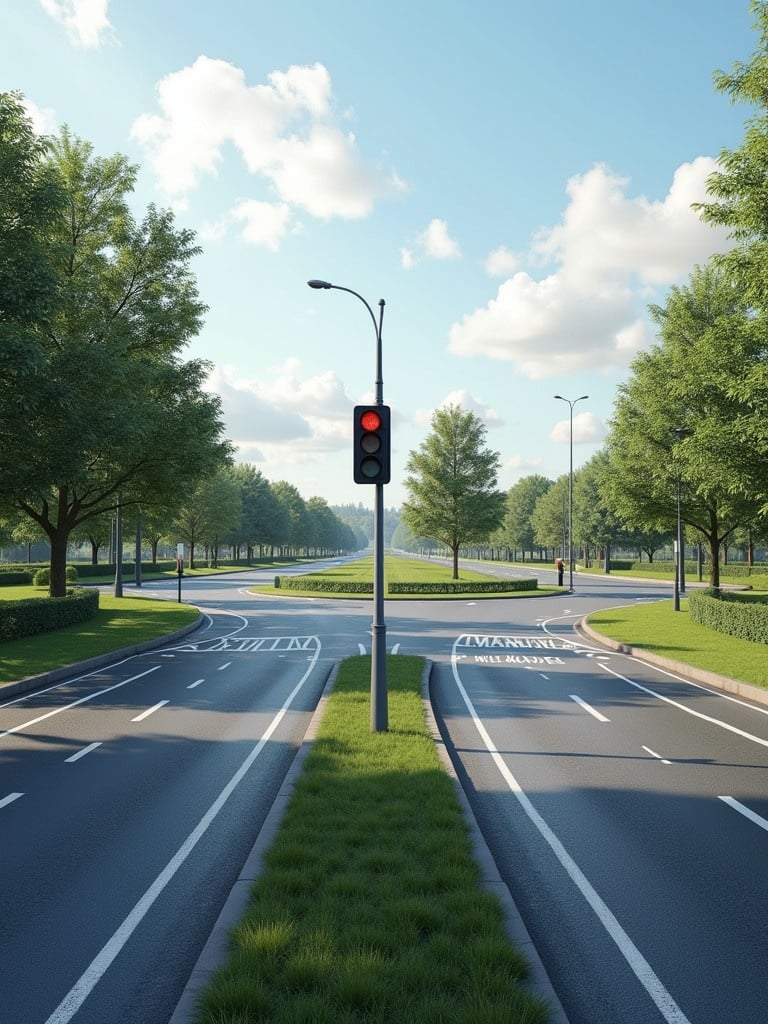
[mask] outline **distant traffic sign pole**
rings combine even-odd
[[[355,482],[375,484],[374,521],[374,581],[371,664],[371,730],[375,732],[388,731],[388,711],[386,661],[386,630],[383,599],[384,585],[384,546],[383,542],[384,524],[383,486],[390,481],[389,460],[389,433],[390,411],[383,403],[382,356],[382,327],[385,302],[379,299],[379,319],[377,323],[373,310],[363,296],[351,289],[315,279],[306,282],[313,289],[334,289],[347,292],[358,298],[366,307],[372,319],[376,336],[375,407],[356,407],[353,434],[355,466],[354,475]],[[379,446],[375,451],[367,452],[358,460],[358,445],[373,444],[373,440],[365,435],[374,435],[378,440]],[[363,422],[365,411],[377,414],[380,421],[371,429],[373,419],[368,420],[368,428]]]

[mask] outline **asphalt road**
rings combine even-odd
[[[768,709],[726,696],[634,659],[582,642],[571,627],[590,608],[653,598],[659,589],[579,576],[575,594],[562,599],[499,604],[485,620],[456,631],[450,651],[437,661],[431,680],[432,702],[462,782],[501,873],[508,884],[572,1024],[751,1024],[768,1020],[768,979],[764,967],[768,929],[768,785]],[[498,617],[506,604],[509,620]]]
[[[387,648],[432,659],[432,704],[473,809],[573,1024],[752,1024],[768,1019],[768,981],[762,968],[766,943],[766,890],[762,868],[768,851],[767,712],[582,641],[572,626],[589,609],[670,596],[670,587],[577,575],[574,595],[504,601],[386,602]],[[251,576],[184,579],[182,596],[205,610],[206,627],[182,641],[0,706],[0,1024],[165,1024],[284,777],[335,660],[370,648],[370,602],[255,598],[244,592]],[[176,598],[174,582],[153,588]]]

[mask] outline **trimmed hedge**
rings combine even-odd
[[[702,591],[695,591],[690,594],[688,606],[691,620],[696,623],[736,637],[758,643],[768,644],[768,602],[751,599],[744,599],[734,594],[716,590],[709,589]]]
[[[427,594],[502,593],[537,590],[538,581],[533,578],[528,579],[473,581],[417,582],[394,582],[387,587],[390,594]]]
[[[0,569],[0,586],[13,585],[28,585],[33,583],[33,575],[31,571],[25,570],[8,570]]]
[[[0,642],[14,640],[86,621],[98,614],[99,604],[99,592],[94,589],[76,589],[69,592],[66,597],[52,598],[30,598],[13,601],[0,601]]]
[[[387,587],[387,593],[391,595],[404,594],[417,594],[506,593],[514,591],[528,591],[537,589],[538,584],[536,579],[512,580],[421,582],[392,582]],[[331,593],[373,595],[373,582],[352,582],[336,581],[323,577],[308,574],[301,576],[276,576],[274,586],[279,589],[322,592]]]
[[[298,576],[276,576],[274,584],[275,588],[290,590],[313,591],[322,591],[328,593],[362,594],[369,595],[373,594],[373,582],[352,582],[334,581],[327,578],[307,574]]]

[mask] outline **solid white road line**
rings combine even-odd
[[[157,665],[140,673],[112,686],[100,690],[78,700],[53,710],[10,729],[0,732],[0,738],[19,732],[48,718],[85,703],[128,684],[157,670],[161,666]]]
[[[102,742],[94,742],[79,751],[71,756],[65,759],[65,763],[73,763],[77,761],[100,746]]]
[[[0,808],[4,807],[13,802],[24,795],[23,793],[11,793],[5,797],[0,799]]]
[[[651,967],[560,841],[535,808],[507,766],[484,726],[458,676],[458,660],[455,655],[455,641],[452,653],[452,669],[455,682],[470,715],[486,747],[509,788],[532,823],[550,847],[560,863],[581,893],[619,949],[629,966],[659,1010],[667,1024],[691,1024]]]
[[[163,700],[154,705],[130,720],[133,722],[141,722],[162,707],[169,703],[169,700]]]
[[[695,717],[708,722],[765,747],[768,747],[768,740],[754,735],[738,728],[726,722],[704,714],[638,683],[619,673],[604,664],[600,663],[601,668],[638,689],[663,701]]]
[[[208,829],[267,744],[287,713],[291,705],[311,673],[319,657],[321,646],[318,640],[316,654],[303,675],[275,716],[259,742],[244,761],[184,843],[140,899],[113,935],[48,1019],[45,1024],[69,1024],[85,1000],[112,963],[158,898]]]
[[[601,722],[608,722],[611,720],[592,707],[576,694],[570,694],[569,697],[585,710]]]
[[[671,761],[662,757],[661,755],[655,752],[650,748],[646,746],[642,746],[642,749],[655,758],[659,760],[666,765],[671,765]]]
[[[743,804],[729,796],[719,796],[719,799],[751,821],[768,832],[768,820],[758,815]]]

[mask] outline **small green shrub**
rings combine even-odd
[[[27,570],[10,570],[0,569],[0,586],[21,585],[27,585],[33,583],[33,573]]]
[[[534,577],[530,579],[465,581],[421,582],[414,581],[406,582],[393,582],[388,587],[388,593],[393,594],[427,594],[502,593],[537,590],[538,582]]]
[[[46,566],[37,570],[34,575],[34,585],[39,587],[48,586],[50,583],[50,567]],[[66,568],[66,583],[76,583],[78,579],[78,573],[75,566],[69,565]]]

